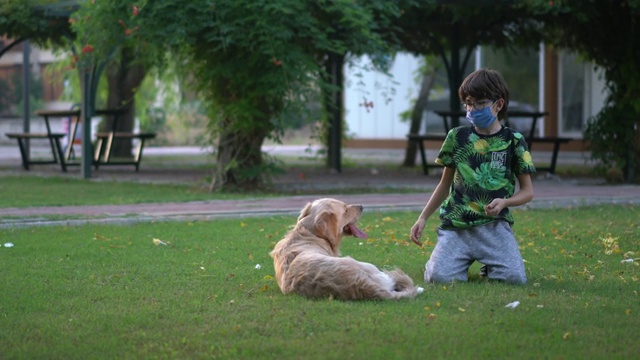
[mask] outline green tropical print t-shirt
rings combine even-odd
[[[455,174],[449,195],[440,208],[441,229],[456,229],[473,227],[500,219],[504,219],[513,225],[514,220],[508,208],[503,209],[498,216],[486,216],[484,207],[496,198],[508,198],[514,195],[518,174],[535,173],[535,167],[523,135],[507,127],[503,126],[499,132],[491,135],[482,135],[477,133],[472,126],[462,126],[450,130],[442,146],[435,162],[441,165],[455,169]]]

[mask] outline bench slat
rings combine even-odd
[[[44,133],[6,133],[6,136],[13,139],[22,138],[40,138],[44,139],[49,138],[61,138],[67,135],[63,133],[54,133],[50,134]]]
[[[157,137],[155,133],[131,133],[121,132],[117,132],[113,134],[114,139],[115,138],[144,138],[148,139]],[[111,136],[111,133],[98,133],[95,137],[105,139]]]

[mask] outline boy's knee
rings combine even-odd
[[[503,273],[505,272],[498,273],[496,272],[492,273],[489,270],[488,277],[491,280],[495,280],[504,282],[509,284],[518,285],[525,285],[527,282],[527,278],[525,272],[513,272]]]
[[[456,281],[461,281],[466,282],[468,279],[464,276],[460,274],[455,274],[447,273],[440,271],[441,269],[434,268],[427,265],[425,270],[424,277],[425,282],[430,283],[450,284]]]

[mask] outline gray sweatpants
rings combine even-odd
[[[425,267],[425,282],[449,283],[456,281],[468,281],[468,270],[473,261],[478,261],[487,266],[487,278],[499,280],[514,284],[525,284],[527,280],[523,260],[513,233],[508,222],[500,220],[472,228],[451,230],[437,229],[438,237],[436,245]]]

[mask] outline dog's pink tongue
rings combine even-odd
[[[354,225],[353,224],[349,224],[348,227],[354,237],[359,238],[363,238],[363,239],[367,238],[367,234],[366,233],[362,231]]]

